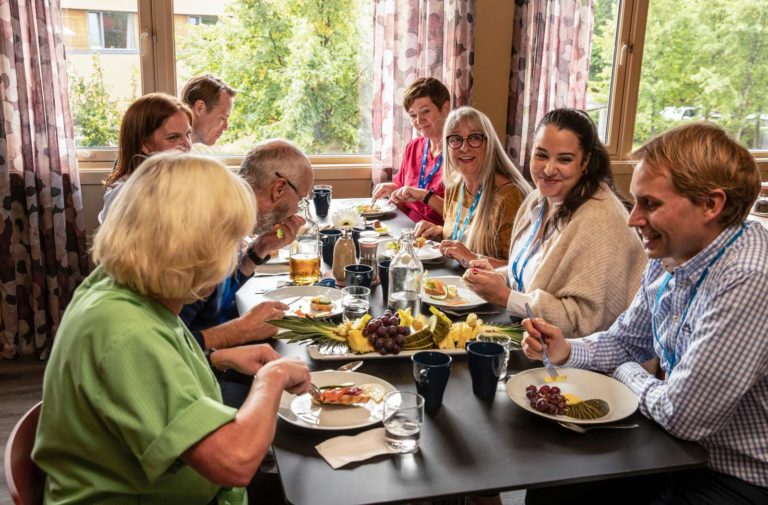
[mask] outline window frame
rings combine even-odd
[[[612,75],[613,83],[610,96],[610,108],[608,118],[608,130],[606,146],[619,173],[632,168],[635,164],[630,160],[633,144],[633,138],[636,119],[647,21],[650,1],[646,0],[621,0],[618,16],[617,41]],[[768,150],[750,150],[762,172],[768,171]]]
[[[177,96],[176,77],[174,14],[173,0],[136,0],[137,10],[138,51],[140,60],[141,93],[162,92]],[[313,167],[328,169],[334,173],[338,170],[363,169],[369,170],[372,164],[371,156],[363,154],[314,154],[308,156]],[[77,157],[81,169],[99,171],[110,170],[117,156],[117,147],[106,147],[102,148],[77,148]],[[229,167],[239,167],[242,161],[243,155],[223,155],[216,158]]]

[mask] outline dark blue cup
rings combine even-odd
[[[320,233],[321,250],[323,261],[329,266],[333,265],[334,249],[336,242],[342,235],[342,231],[337,229],[329,229],[325,230],[321,230]]]
[[[391,259],[387,258],[378,261],[378,271],[380,283],[382,290],[382,298],[385,305],[388,303],[388,297],[389,267],[391,263]]]
[[[353,264],[347,266],[344,268],[345,274],[345,286],[364,286],[370,289],[373,277],[373,267],[365,264]]]
[[[445,388],[449,378],[452,361],[451,357],[441,352],[433,351],[423,351],[415,353],[412,357],[413,369],[413,374],[416,385],[417,392],[425,398],[425,411],[430,414],[436,413],[441,407]]]
[[[327,217],[332,198],[332,187],[325,185],[317,185],[313,187],[312,196],[315,208],[316,214],[319,218],[323,218]]]
[[[468,365],[472,381],[473,393],[480,398],[489,399],[495,396],[496,391],[499,379],[503,371],[502,369],[506,352],[503,346],[497,343],[491,342],[472,341],[467,344],[466,348],[468,359]]]

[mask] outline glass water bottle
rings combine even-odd
[[[413,230],[404,230],[398,243],[399,249],[397,254],[392,261],[389,268],[389,288],[388,309],[393,310],[411,308],[411,312],[414,317],[420,313],[423,270],[423,266],[415,251],[413,244]]]
[[[320,248],[319,227],[316,221],[310,216],[308,199],[301,199],[299,206],[299,214],[307,221],[299,230],[294,241],[290,247],[289,274],[293,283],[297,285],[312,285],[320,279]]]

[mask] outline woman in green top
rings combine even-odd
[[[46,474],[45,503],[211,503],[247,503],[243,487],[251,481],[274,436],[277,409],[282,390],[301,394],[309,389],[309,371],[301,360],[282,358],[268,345],[252,345],[210,353],[211,364],[221,370],[229,368],[255,376],[250,394],[239,411],[222,404],[219,387],[205,355],[177,316],[183,305],[206,295],[235,268],[238,241],[253,229],[257,212],[251,188],[218,162],[194,155],[171,153],[157,155],[143,163],[126,183],[127,198],[119,198],[94,238],[93,257],[98,266],[77,290],[60,324],[45,375],[42,411],[33,454],[34,461]]]

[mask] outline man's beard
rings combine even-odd
[[[284,222],[291,214],[289,206],[286,204],[279,204],[273,209],[266,212],[259,213],[257,219],[257,223],[253,233],[259,235],[271,232],[274,230],[275,225]]]

